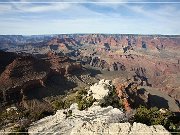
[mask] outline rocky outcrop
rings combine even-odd
[[[114,87],[115,85],[116,92],[118,96],[118,97],[122,99],[122,103],[124,107],[124,108],[126,111],[127,112],[131,112],[131,109],[130,104],[128,100],[128,96],[125,90],[125,85],[119,82],[118,79],[114,79],[113,81]]]
[[[41,134],[47,134],[51,133],[56,134],[77,135],[82,135],[86,134],[90,135],[103,134],[113,134],[111,135],[120,134],[125,134],[123,135],[132,134],[145,134],[143,133],[150,134],[156,134],[160,133],[163,135],[168,135],[170,134],[164,127],[159,125],[153,126],[148,126],[144,124],[138,123],[133,123],[133,125],[127,122],[126,123],[127,119],[124,113],[118,109],[110,107],[103,108],[99,106],[93,106],[89,108],[88,109],[88,110],[79,111],[76,104],[72,104],[69,110],[58,110],[55,115],[49,116],[42,119],[34,123],[30,126],[28,130],[29,134],[34,134],[32,135]]]
[[[135,83],[137,82],[131,81],[122,82],[117,78],[113,80],[113,83],[116,89],[116,92],[118,96],[122,99],[122,102],[126,111],[129,112],[131,111],[131,108],[136,108],[140,106],[141,105],[148,107],[150,107],[150,105],[152,101],[150,99],[150,93],[148,92],[144,89],[143,88],[139,89],[138,88],[139,84]]]
[[[135,82],[136,81],[139,85],[144,86],[151,86],[153,85],[148,82],[147,72],[146,74],[146,69],[141,67],[137,68],[135,68],[134,71],[135,71],[135,75],[133,77]]]
[[[139,89],[137,88],[137,84],[133,83],[129,83],[127,86],[126,88],[125,86],[126,95],[127,93],[128,97],[127,99],[129,103],[131,106],[131,107],[136,108],[140,106],[140,105],[148,107],[152,107],[150,105],[151,100],[150,102],[150,96],[149,92],[148,92],[144,89]]]

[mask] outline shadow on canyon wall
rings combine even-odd
[[[151,95],[150,93],[149,98],[149,102],[151,107],[164,108],[168,109],[169,108],[168,101],[162,97],[155,95]]]
[[[46,86],[42,87],[34,87],[33,89],[33,87],[28,90],[27,91],[26,96],[27,94],[28,99],[41,99],[45,97],[51,96],[55,96],[65,94],[68,90],[72,89],[77,86],[77,84],[71,81],[69,81],[64,77],[57,75],[58,76],[53,76],[47,79],[44,85]]]

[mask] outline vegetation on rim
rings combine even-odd
[[[163,126],[168,130],[172,132],[180,132],[180,129],[178,129],[180,126],[180,121],[178,117],[174,115],[171,111],[167,110],[166,110],[163,112],[161,111],[156,107],[149,108],[149,109],[143,106],[141,106],[136,109],[136,112],[134,116],[134,122],[138,122],[143,123],[149,126],[154,125],[161,125]]]

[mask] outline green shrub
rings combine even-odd
[[[76,93],[72,93],[68,95],[67,95],[63,98],[58,100],[54,100],[56,101],[52,102],[52,105],[55,110],[62,109],[66,109],[70,107],[71,105],[71,104],[75,103],[79,104],[78,105],[79,110],[83,110],[91,106],[92,106],[92,105],[95,100],[92,96],[88,97],[86,97],[87,93],[88,92],[84,89],[82,89],[78,90]]]
[[[154,107],[149,109],[143,106],[140,106],[139,109],[138,107],[134,116],[134,121],[137,122],[143,123],[150,126],[151,125],[160,125],[164,126],[167,130],[175,132],[179,132],[178,131],[177,127],[178,129],[177,122],[175,120],[176,118],[174,117],[176,117],[172,112],[168,111],[165,112],[167,113],[161,113],[158,108]]]
[[[161,125],[165,125],[167,123],[167,119],[166,118],[172,114],[170,112],[162,113],[160,112],[158,108],[154,107],[149,109],[145,108],[147,107],[141,106],[138,108],[137,108],[135,116],[135,121],[147,124],[148,125],[156,125],[160,124]]]
[[[66,109],[70,107],[71,105],[72,104],[73,104],[75,100],[70,100],[68,99],[64,101],[64,109]]]
[[[62,109],[64,108],[64,102],[61,100],[55,100],[52,104],[52,105],[55,110]]]
[[[79,110],[83,110],[91,106],[92,106],[92,105],[95,101],[95,99],[91,96],[89,97],[81,98],[81,100],[78,96],[76,100],[77,101],[78,107]]]
[[[87,91],[83,89],[80,90],[76,92],[76,97],[75,97],[77,102],[87,95]]]
[[[102,108],[103,107],[112,106],[115,108],[122,108],[123,104],[122,106],[122,100],[118,97],[116,92],[114,87],[112,91],[108,96],[107,95],[104,99],[104,102],[100,104]]]

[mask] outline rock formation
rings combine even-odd
[[[49,116],[40,120],[36,122],[31,125],[28,130],[29,134],[34,134],[32,135],[39,134],[48,134],[50,133],[72,135],[82,135],[86,134],[90,135],[103,134],[110,134],[115,135],[122,134],[124,135],[133,134],[137,135],[146,133],[147,134],[157,134],[161,133],[163,135],[170,135],[170,133],[162,126],[158,125],[152,126],[148,126],[144,124],[138,123],[133,123],[133,125],[127,122],[126,123],[127,119],[123,112],[117,109],[110,106],[105,108],[103,108],[99,106],[93,106],[89,108],[88,109],[88,110],[79,111],[76,104],[73,104],[70,108],[69,110],[58,110],[55,115]],[[67,117],[68,112],[71,112],[69,116]]]
[[[128,100],[128,96],[125,90],[125,85],[117,81],[117,79],[115,79],[114,78],[113,83],[115,86],[116,92],[118,96],[118,97],[122,99],[122,103],[124,107],[124,108],[127,112],[131,112],[131,109],[130,104]]]
[[[112,62],[114,63],[110,62],[107,62],[106,60],[98,58],[97,56],[92,57],[85,56],[82,58],[82,62],[85,66],[85,64],[88,64],[93,67],[100,68],[101,70],[114,71],[125,71],[126,69],[124,65],[122,63],[118,62]]]

